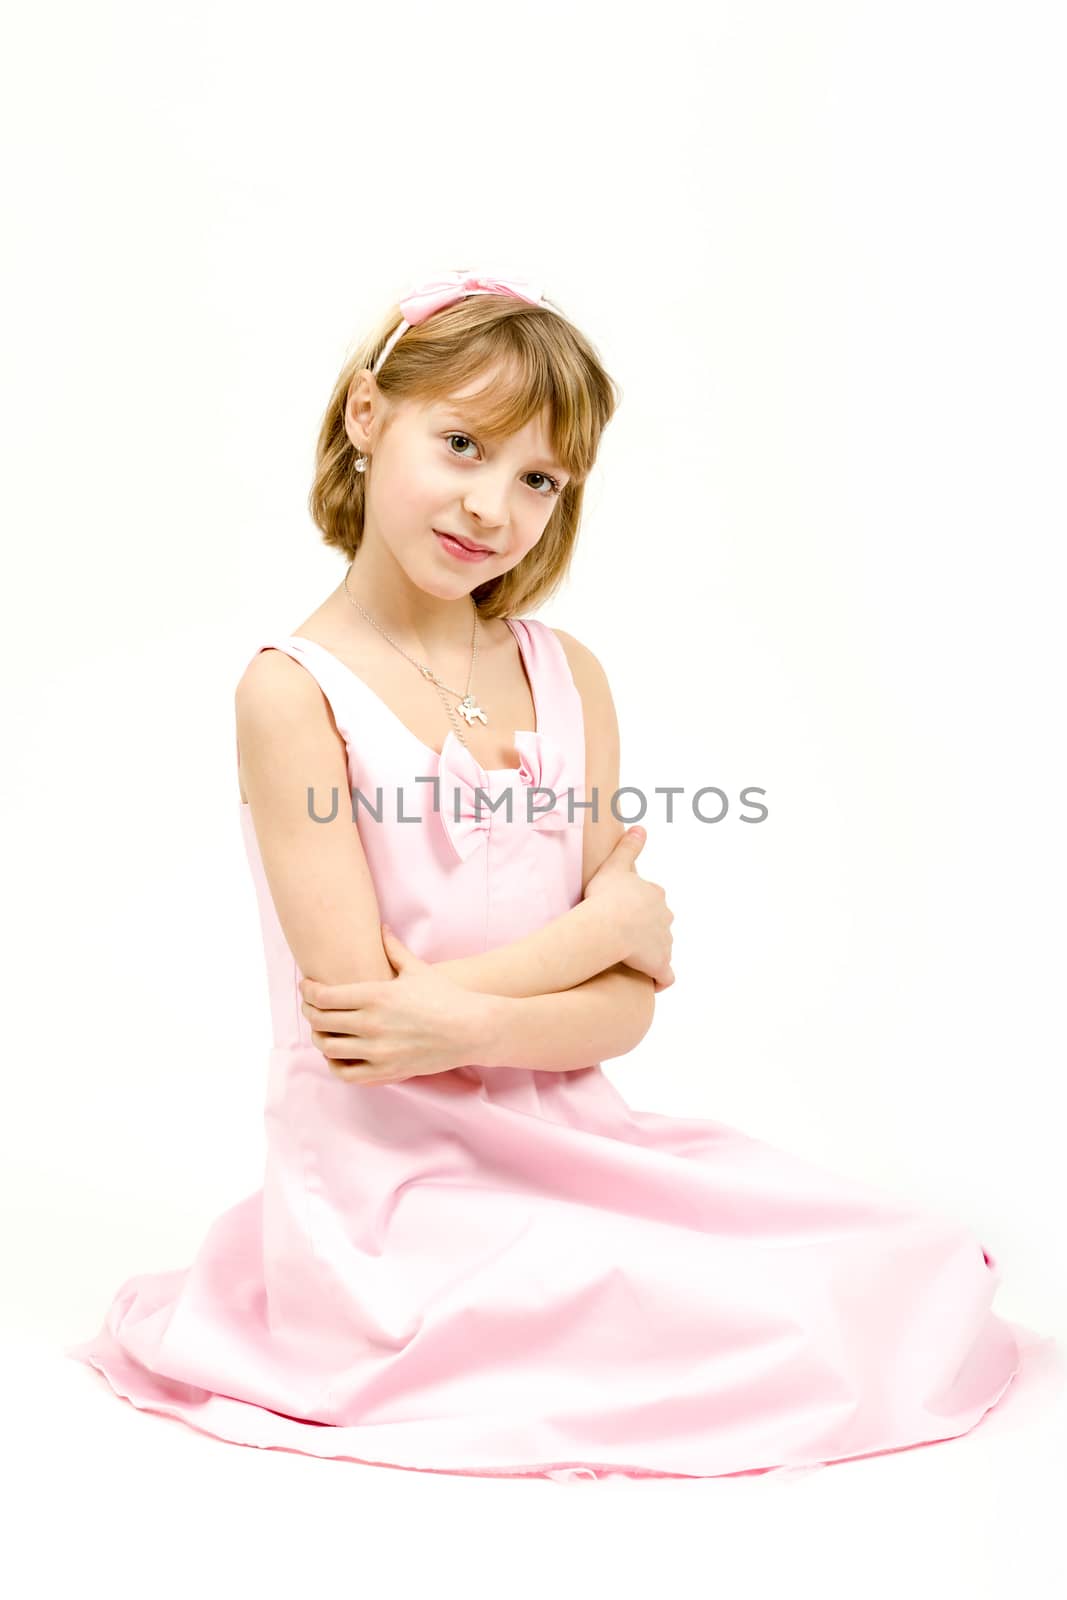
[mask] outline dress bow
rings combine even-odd
[[[487,772],[450,730],[438,759],[439,795],[438,804],[445,831],[458,858],[463,861],[486,844],[494,816],[508,825],[507,801],[494,812],[489,803],[495,800]],[[565,781],[565,757],[560,745],[543,733],[525,731],[517,733],[514,741],[521,760],[515,775],[522,787],[538,787],[552,792],[535,795],[530,803],[532,814],[527,822],[527,801],[520,789],[512,792],[511,822],[544,830],[560,830],[582,819],[568,817],[570,788]]]

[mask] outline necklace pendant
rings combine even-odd
[[[457,707],[458,711],[466,720],[469,727],[475,718],[479,718],[483,725],[487,725],[487,717],[485,711],[476,704],[471,695],[467,694]]]

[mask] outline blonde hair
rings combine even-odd
[[[515,567],[471,591],[480,614],[487,618],[515,615],[540,603],[561,585],[576,544],[586,479],[594,464],[602,433],[622,395],[585,337],[559,311],[504,295],[482,294],[463,299],[405,331],[388,356],[375,382],[390,402],[441,400],[491,369],[498,375],[493,383],[463,405],[481,436],[504,438],[548,406],[552,450],[568,475],[540,540]],[[309,510],[326,543],[353,559],[362,541],[366,474],[355,470],[356,451],[344,427],[349,388],[359,371],[370,368],[403,315],[396,305],[348,358],[336,381],[318,436]]]

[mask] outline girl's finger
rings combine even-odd
[[[345,1081],[360,1086],[375,1086],[392,1080],[384,1077],[372,1070],[365,1072],[358,1068],[345,1067],[338,1069],[338,1075]]]
[[[370,1041],[347,1035],[337,1035],[312,1032],[312,1042],[317,1049],[330,1060],[336,1060],[348,1064],[361,1060],[373,1063],[375,1059],[373,1046]]]
[[[353,1011],[325,1011],[303,1000],[301,1004],[302,1012],[312,1025],[313,1029],[320,1032],[346,1034],[358,1028],[358,1013]]]

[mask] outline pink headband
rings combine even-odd
[[[399,302],[404,318],[390,336],[371,369],[374,376],[379,372],[386,358],[406,329],[423,321],[436,312],[472,294],[508,294],[527,301],[532,304],[547,304],[540,290],[528,280],[517,278],[506,279],[471,273],[468,269],[458,269],[440,279],[427,281],[411,289]]]

